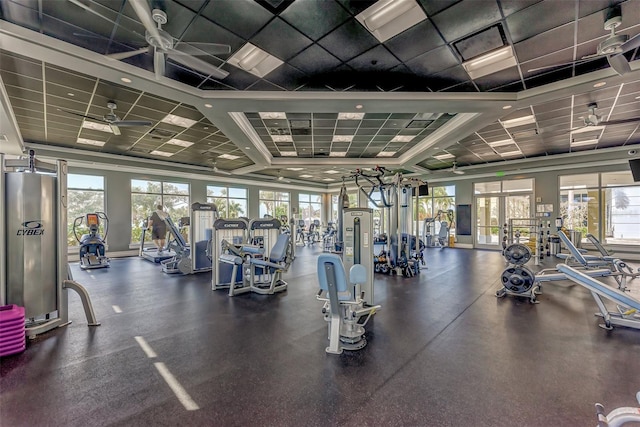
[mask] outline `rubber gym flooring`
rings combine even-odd
[[[538,306],[513,297],[498,300],[494,295],[504,263],[498,252],[449,248],[427,250],[427,267],[416,279],[375,275],[375,302],[383,306],[367,327],[368,346],[359,352],[326,355],[327,329],[317,299],[316,259],[321,247],[303,247],[286,277],[289,290],[271,297],[251,293],[229,298],[225,291],[210,291],[210,273],[179,277],[162,274],[160,267],[138,258],[115,259],[110,269],[82,271],[74,265],[74,278],[89,289],[101,327],[88,328],[78,296],[70,292],[70,326],[47,333],[29,343],[25,353],[0,359],[0,424],[4,426],[330,426],[583,426],[596,424],[594,403],[602,402],[608,412],[618,406],[633,406],[640,387],[640,331],[619,327],[609,332],[598,327],[595,304],[587,290],[566,282],[546,285]],[[640,279],[630,285],[640,295]]]

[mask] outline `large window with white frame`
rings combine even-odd
[[[189,184],[184,183],[144,180],[140,179],[131,179],[131,209],[132,213],[131,218],[131,243],[139,243],[140,241],[143,223],[155,210],[157,205],[162,205],[165,212],[167,212],[173,221],[177,223],[179,219],[190,215],[190,189]],[[150,234],[147,232],[146,240],[150,240]]]
[[[218,209],[218,216],[221,218],[236,218],[248,215],[247,188],[207,185],[207,203],[212,203],[216,205]]]
[[[105,212],[104,177],[96,175],[68,174],[67,181],[67,242],[69,247],[74,247],[80,245],[73,232],[73,226],[74,222],[77,217],[84,216],[88,213],[101,212]],[[76,230],[78,236],[89,233],[84,220],[83,227]],[[104,224],[101,224],[100,234],[104,237]]]
[[[332,208],[331,213],[331,220],[336,223],[338,219],[338,212],[339,194],[335,194],[331,196],[331,204]],[[358,202],[358,191],[346,193],[349,199],[349,207],[352,208],[359,207]]]
[[[321,207],[322,209],[321,195],[317,194],[312,194],[300,193],[298,202],[300,219],[303,219],[307,228],[315,219],[321,221]]]
[[[594,234],[602,243],[620,245],[640,245],[640,185],[634,182],[630,171],[622,171],[560,176],[560,212],[566,228],[580,231],[585,242],[587,233]]]
[[[418,197],[417,214],[418,222],[422,228],[425,219],[432,219],[437,217],[435,233],[439,233],[440,222],[445,221],[449,222],[449,217],[447,213],[450,209],[453,213],[453,221],[449,225],[451,229],[451,233],[455,235],[455,185],[450,185],[446,186],[435,186],[429,187],[429,195]]]
[[[267,190],[259,190],[259,213],[260,217],[264,217],[265,215],[269,215],[279,220],[284,214],[288,219],[290,215],[289,210],[290,193],[286,192],[282,192]]]

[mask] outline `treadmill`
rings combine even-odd
[[[144,259],[152,262],[158,264],[165,260],[173,258],[176,254],[174,251],[168,250],[163,251],[162,254],[159,254],[156,247],[150,248],[146,248],[144,247],[146,232],[147,234],[147,220],[143,224],[139,249],[139,256]]]

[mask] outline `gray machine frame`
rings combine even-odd
[[[52,293],[55,294],[55,301],[49,301],[56,308],[49,312],[39,313],[35,316],[28,316],[25,331],[27,336],[31,338],[51,330],[71,323],[69,318],[67,289],[72,289],[78,293],[82,302],[89,326],[96,326],[100,325],[96,318],[88,292],[83,286],[73,280],[68,264],[67,231],[67,163],[63,160],[57,160],[55,164],[43,162],[35,158],[35,153],[31,149],[28,158],[18,159],[5,159],[4,154],[0,153],[0,200],[4,206],[0,211],[0,305],[14,304],[22,305],[23,301],[13,301],[14,292],[27,293],[24,289],[27,280],[24,276],[20,277],[8,277],[12,274],[7,269],[7,258],[9,250],[8,216],[9,201],[7,187],[7,175],[15,173],[34,174],[53,174],[55,181],[55,208],[53,224],[55,231],[55,251],[43,253],[55,256],[55,288]],[[43,286],[39,283],[31,286]],[[18,202],[13,199],[12,203]]]
[[[369,208],[345,208],[342,213],[342,226],[343,244],[342,259],[347,276],[348,281],[352,265],[359,264],[364,266],[367,272],[366,281],[358,283],[359,290],[358,295],[364,292],[363,300],[368,304],[374,305],[374,253],[373,230],[373,210]]]

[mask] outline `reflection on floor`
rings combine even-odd
[[[383,308],[368,325],[368,346],[360,352],[326,355],[327,332],[316,296],[315,259],[321,248],[303,247],[286,278],[289,289],[272,297],[252,293],[230,298],[225,291],[210,291],[210,273],[182,277],[163,274],[158,266],[136,258],[113,260],[111,269],[81,271],[74,265],[74,277],[89,289],[101,327],[88,329],[78,297],[71,293],[70,315],[74,323],[30,342],[25,353],[0,360],[0,424],[10,426],[192,425],[285,426],[345,425],[474,426],[581,426],[595,424],[594,403],[601,402],[608,408],[632,405],[635,393],[640,389],[640,331],[620,327],[609,333],[597,327],[596,307],[588,292],[567,282],[546,285],[538,306],[516,298],[497,299],[494,295],[504,263],[497,252],[458,249],[426,250],[428,268],[415,278],[376,276],[375,299]]]

